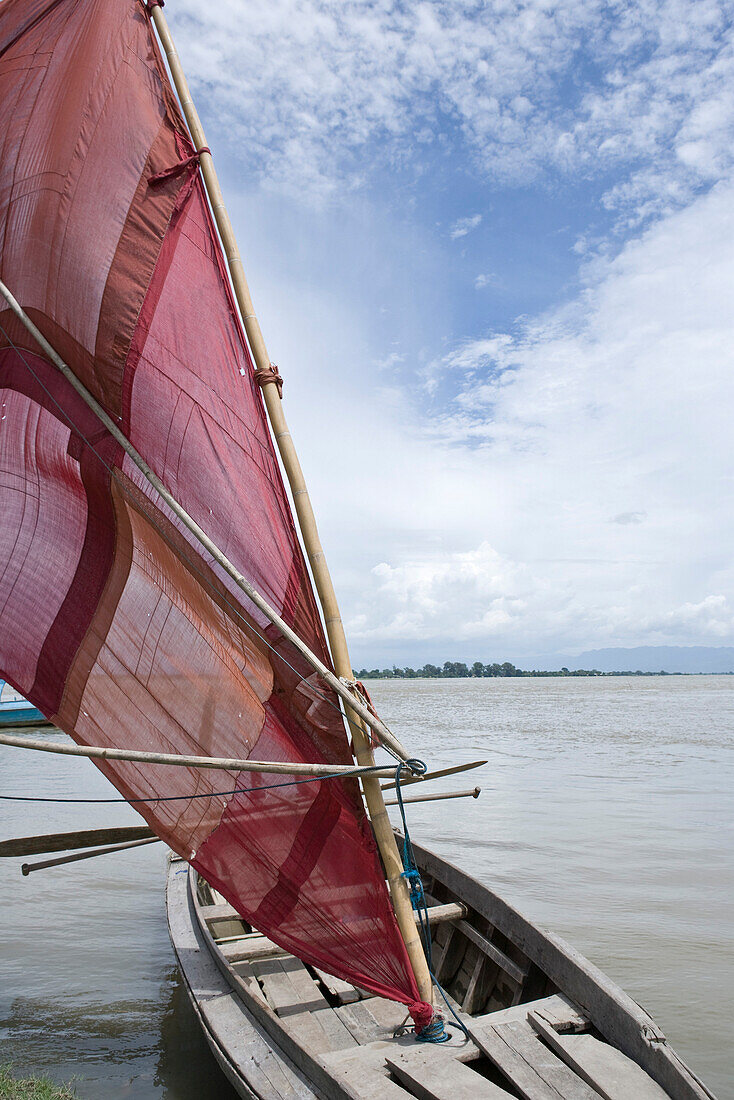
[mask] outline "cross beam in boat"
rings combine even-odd
[[[360,767],[352,765],[335,765],[262,761],[158,753],[102,747],[92,747],[48,741],[40,741],[0,734],[0,744],[38,751],[97,759],[109,759],[141,762],[145,763],[242,772],[256,772],[320,778],[336,777],[341,778],[359,776],[365,774],[378,777],[385,777],[394,773],[394,769],[381,767]]]
[[[0,280],[0,292],[10,308],[49,358],[129,457],[172,512],[224,571],[266,617],[298,650],[308,662],[351,709],[376,733],[382,744],[389,748],[403,761],[409,760],[409,754],[395,736],[364,702],[355,690],[345,684],[324,664],[239,571],[172,495],[136,449],[43,335],[17,301],[4,283]]]

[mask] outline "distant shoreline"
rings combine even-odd
[[[610,671],[606,672],[594,669],[570,670],[564,667],[560,670],[523,670],[508,662],[485,665],[480,662],[475,662],[470,666],[460,662],[446,662],[440,667],[428,664],[419,669],[393,667],[389,669],[360,669],[356,674],[359,680],[374,679],[505,678],[519,677],[542,678],[575,677],[612,677],[629,676],[640,677],[680,675],[685,676],[734,675],[734,671],[724,672],[669,672],[663,669],[656,671],[628,670]]]

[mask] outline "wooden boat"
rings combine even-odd
[[[91,757],[147,822],[136,829],[89,831],[8,841],[0,855],[97,848],[27,866],[28,872],[119,850],[124,836],[133,844],[163,840],[187,862],[172,863],[168,894],[172,938],[195,1007],[218,1061],[241,1095],[262,1100],[507,1097],[701,1100],[711,1095],[676,1057],[650,1018],[566,945],[535,928],[489,891],[426,851],[417,853],[433,909],[433,966],[470,1031],[434,1047],[391,1035],[408,1008],[419,1038],[441,1041],[429,968],[410,904],[416,869],[402,861],[387,815],[380,778],[420,782],[425,771],[378,716],[353,673],[343,626],[305,482],[282,406],[282,378],[268,355],[207,141],[161,8],[163,0],[99,0],[91,7],[52,0],[4,0],[0,6],[0,225],[0,384],[8,396],[3,421],[4,460],[0,568],[14,578],[0,611],[0,671],[77,743],[73,746],[0,735],[3,745]],[[394,755],[389,767],[375,765],[375,744]],[[276,446],[292,494],[294,518],[278,464]]]
[[[36,727],[50,724],[43,714],[10,685],[4,681],[0,679],[0,727]]]
[[[323,1098],[332,1100],[505,1100],[519,1096],[531,1100],[712,1100],[713,1095],[679,1057],[651,1017],[613,982],[562,939],[530,922],[497,894],[435,854],[414,846],[429,901],[433,968],[471,1039],[447,1022],[452,1039],[442,1045],[417,1044],[413,1035],[392,1036],[405,1020],[404,1006],[379,998],[299,961],[252,928],[183,861],[172,858],[168,875],[167,908],[170,935],[190,999],[217,1063],[240,1096],[260,1100]]]

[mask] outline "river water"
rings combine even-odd
[[[409,821],[413,837],[471,871],[539,923],[563,935],[651,1012],[680,1053],[722,1100],[734,1097],[731,1021],[734,1017],[734,797],[734,677],[672,677],[374,681],[369,686],[376,707],[410,750],[435,768],[487,756],[486,768],[436,782],[431,789],[484,788],[480,798],[410,806]],[[166,928],[164,898],[165,856],[161,845],[152,846],[20,877],[19,860],[0,860],[4,934],[0,943],[0,1061],[12,1061],[19,1072],[45,1072],[58,1080],[75,1077],[78,1096],[98,1100],[230,1100],[234,1096],[209,1054],[181,988]],[[116,794],[97,770],[85,761],[0,747],[0,793],[96,797]],[[140,821],[128,806],[69,806],[0,802],[0,837]]]

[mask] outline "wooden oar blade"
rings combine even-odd
[[[67,832],[9,839],[0,842],[0,857],[16,857],[121,843],[155,837],[153,831],[146,826],[123,827]]]

